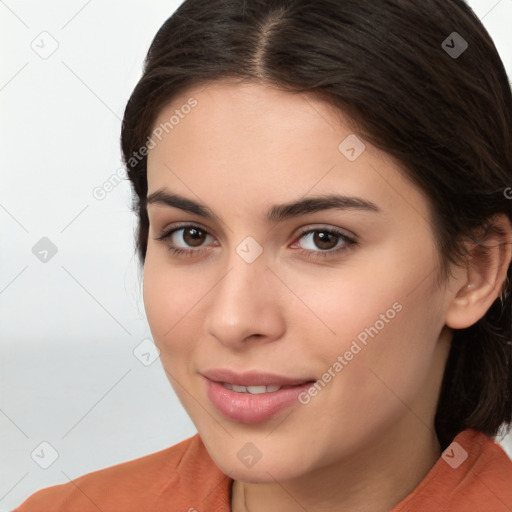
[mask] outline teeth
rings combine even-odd
[[[277,385],[261,386],[243,386],[226,383],[223,383],[223,386],[233,391],[242,393],[259,394],[278,391],[282,387]]]
[[[246,391],[252,394],[261,394],[266,392],[267,390],[266,386],[248,386]]]

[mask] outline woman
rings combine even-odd
[[[510,279],[512,254],[512,96],[505,71],[490,36],[463,0],[245,0],[187,0],[159,30],[148,52],[144,72],[126,107],[121,136],[123,156],[134,191],[134,207],[139,219],[137,246],[144,273],[144,300],[149,324],[170,381],[199,434],[165,450],[33,494],[17,511],[299,511],[510,511],[512,507],[512,463],[492,438],[512,421],[512,355]]]

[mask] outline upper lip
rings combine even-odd
[[[268,386],[272,385],[287,386],[302,384],[313,381],[315,379],[301,378],[293,378],[282,375],[262,372],[255,370],[251,370],[238,373],[230,369],[216,368],[207,370],[202,372],[203,376],[212,381],[223,383],[227,383],[242,386],[254,386],[263,385]]]

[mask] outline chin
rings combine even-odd
[[[226,451],[213,458],[216,464],[229,478],[245,483],[275,483],[275,481],[284,481],[299,477],[302,474],[301,469],[296,463],[284,459],[276,460],[268,456],[266,461],[262,458],[251,467],[244,467],[244,463],[240,461],[236,455],[232,458],[226,458]]]

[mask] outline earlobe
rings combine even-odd
[[[494,218],[491,227],[487,229],[485,238],[478,242],[472,241],[465,265],[465,279],[460,278],[454,283],[456,292],[447,310],[445,321],[446,325],[454,329],[462,329],[471,326],[484,316],[495,300],[501,296],[507,278],[507,274],[512,258],[512,228],[507,215],[501,214]]]

